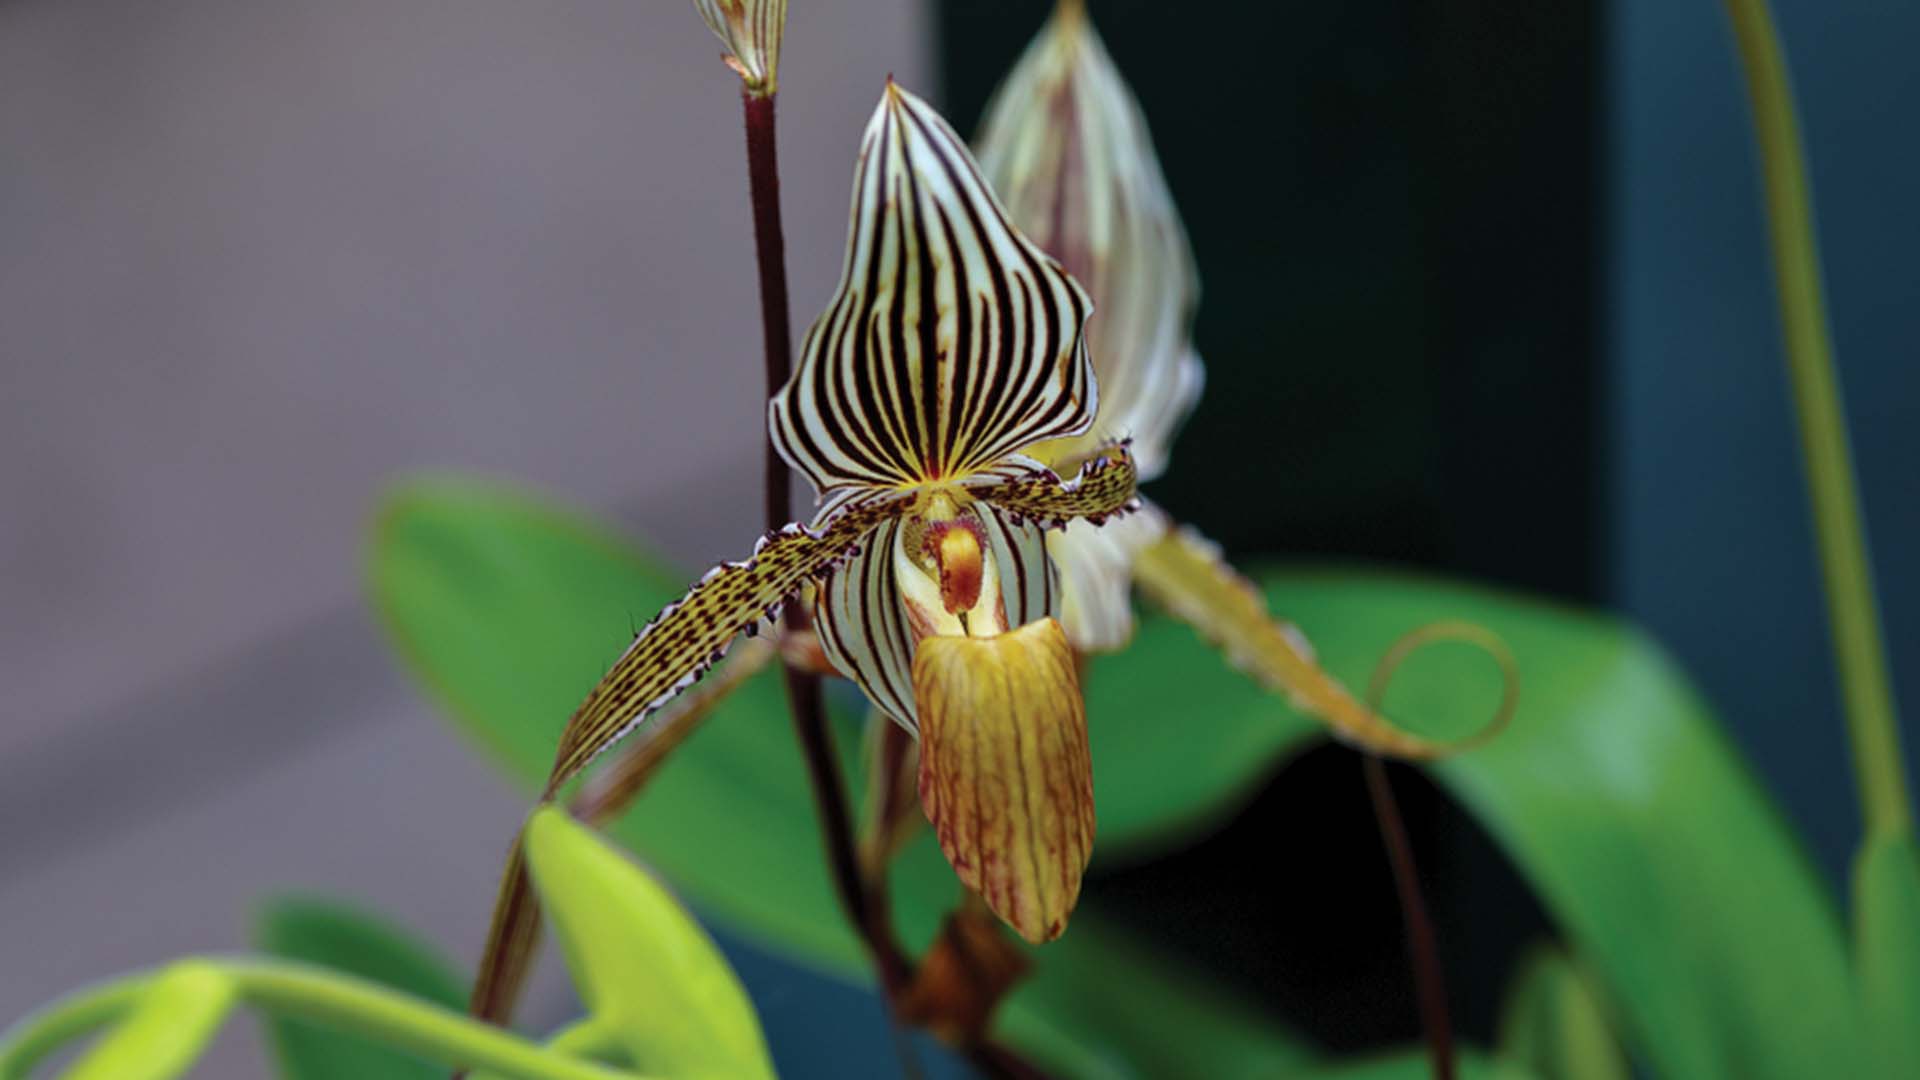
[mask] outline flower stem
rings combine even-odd
[[[850,808],[818,676],[786,663],[785,679],[789,702],[825,836],[829,866],[840,901],[851,923],[867,944],[889,1002],[904,983],[908,965],[889,928],[890,924],[863,883]],[[777,395],[790,377],[792,349],[777,157],[775,96],[742,90],[751,200],[759,277],[767,398]],[[788,521],[791,510],[790,470],[768,439],[765,456],[765,512],[767,529],[777,529]],[[804,629],[806,618],[798,604],[788,604],[784,619],[788,632]]]
[[[1835,651],[1865,821],[1869,833],[1911,829],[1912,818],[1895,706],[1889,677],[1824,302],[1808,180],[1783,51],[1766,0],[1724,0],[1742,59],[1758,140],[1789,373],[1795,401]]]
[[[1415,980],[1420,1016],[1428,1044],[1431,1067],[1435,1080],[1454,1080],[1455,1065],[1444,975],[1437,948],[1435,932],[1419,885],[1418,874],[1405,826],[1381,758],[1370,753],[1361,755],[1366,783],[1397,888],[1407,937],[1408,958]]]
[[[790,376],[792,349],[777,153],[775,95],[761,95],[742,89],[751,201],[758,270],[767,400],[781,391]],[[766,528],[775,530],[791,520],[791,473],[769,438],[765,447],[764,490]]]
[[[298,1018],[333,1029],[353,1033],[448,1067],[481,1069],[519,1080],[639,1080],[636,1074],[587,1061],[533,1043],[492,1026],[364,980],[301,964],[253,959],[218,959],[205,962],[233,981],[239,1000],[277,1016]],[[108,1023],[129,1010],[153,981],[154,975],[131,976],[77,994],[28,1019],[0,1039],[0,1079],[23,1080],[35,1064],[67,1042]]]

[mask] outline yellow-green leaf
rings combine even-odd
[[[524,832],[526,858],[534,884],[550,917],[581,996],[598,1027],[621,1039],[638,1070],[677,1077],[772,1078],[773,1070],[757,1018],[743,988],[713,941],[661,884],[555,806],[535,811]]]
[[[66,1080],[166,1080],[187,1074],[217,1030],[235,1001],[236,989],[230,978],[208,963],[184,960],[163,972],[145,992],[128,1017],[108,1033],[65,1074]]]

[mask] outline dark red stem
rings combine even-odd
[[[1407,940],[1408,956],[1416,987],[1420,1016],[1427,1040],[1432,1071],[1436,1080],[1455,1080],[1455,1066],[1444,973],[1438,954],[1436,934],[1421,891],[1417,869],[1403,820],[1381,759],[1369,753],[1363,756],[1363,768],[1370,797],[1397,888]]]
[[[773,95],[762,96],[743,90],[747,154],[761,306],[767,396],[769,400],[782,389],[790,376],[792,348],[777,156],[775,102]],[[769,440],[765,447],[764,504],[767,529],[776,529],[788,522],[791,511],[790,471]]]
[[[862,880],[851,813],[832,733],[828,726],[820,677],[788,664],[784,675],[795,728],[810,776],[836,890],[849,919],[870,946],[883,986],[890,996],[902,986],[908,969],[903,953],[893,941],[887,920],[876,910]],[[746,143],[760,291],[767,398],[779,392],[790,377],[792,352],[776,143],[775,97],[743,91]],[[791,510],[790,469],[768,441],[765,460],[765,519],[769,531],[787,523]],[[789,630],[805,629],[806,619],[798,605],[788,605],[784,623]]]

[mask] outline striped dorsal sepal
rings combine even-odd
[[[901,498],[877,498],[840,504],[837,513],[816,521],[812,527],[790,524],[763,537],[747,560],[718,564],[693,584],[684,598],[666,607],[641,631],[568,722],[548,785],[550,795],[599,754],[692,684],[723,656],[737,636],[753,631],[762,619],[771,620],[795,593],[857,553],[877,527],[898,516]]]
[[[782,455],[823,491],[849,486],[892,487],[957,482],[1030,445],[1086,432],[1097,410],[1095,379],[1082,334],[1092,303],[1068,273],[1012,226],[955,132],[927,104],[890,82],[863,138],[855,179],[848,246],[839,287],[808,333],[794,376],[769,405],[770,432]]]

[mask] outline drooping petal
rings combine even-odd
[[[1136,472],[1126,443],[1108,444],[1086,461],[1072,480],[1063,481],[1051,470],[1045,467],[1011,474],[1004,465],[976,483],[966,485],[970,494],[1018,518],[1031,520],[1047,527],[1062,527],[1072,520],[1084,518],[1097,524],[1136,507]]]
[[[1039,944],[1059,936],[1075,903],[1092,848],[1095,821],[1086,723],[1073,653],[1057,621],[1046,619],[991,637],[933,637],[922,642],[912,670],[921,714],[920,797],[945,854],[964,884],[978,892],[996,913],[1026,939]]]
[[[835,669],[859,685],[874,705],[910,731],[917,730],[911,675],[915,640],[904,609],[896,559],[902,522],[893,519],[877,527],[859,551],[822,582],[815,595],[814,627],[820,646]]]
[[[694,0],[695,6],[708,26],[726,47],[728,62],[741,77],[748,92],[760,96],[772,95],[777,89],[777,71],[787,11],[787,0]]]
[[[876,499],[842,505],[835,515],[818,520],[812,528],[791,524],[760,539],[748,560],[717,565],[692,586],[686,596],[664,609],[641,632],[568,721],[549,782],[549,795],[605,749],[694,682],[723,655],[734,639],[777,611],[801,587],[856,551],[876,527],[894,519],[900,510],[893,500]]]
[[[1086,432],[1097,409],[1095,382],[1080,331],[1091,308],[1087,296],[1064,270],[1011,226],[957,135],[926,103],[890,82],[864,136],[855,178],[847,253],[838,290],[808,334],[794,376],[769,405],[769,425],[776,447],[824,493],[846,486],[891,487],[960,479],[1029,444]]]
[[[1450,631],[1440,636],[1470,640],[1482,645],[1499,661],[1508,685],[1506,697],[1493,721],[1470,737],[1450,743],[1431,740],[1403,730],[1360,700],[1320,665],[1310,643],[1296,625],[1271,616],[1259,591],[1222,559],[1218,547],[1188,527],[1169,531],[1142,551],[1135,564],[1136,581],[1147,596],[1221,648],[1231,662],[1269,688],[1285,693],[1295,708],[1322,721],[1341,740],[1387,756],[1427,761],[1472,747],[1497,733],[1511,716],[1516,687],[1510,658],[1490,635],[1463,635]]]
[[[1050,449],[1046,459],[1064,463],[1096,448],[1098,439],[1131,436],[1143,481],[1162,472],[1173,435],[1198,398],[1204,373],[1190,336],[1199,293],[1198,276],[1188,241],[1155,154],[1144,116],[1078,2],[1062,4],[996,93],[976,145],[983,172],[1003,201],[1013,221],[1036,243],[1060,260],[1092,295],[1095,309],[1087,334],[1100,389],[1100,414],[1088,437]]]
[[[1048,550],[1060,574],[1061,612],[1059,617],[1073,647],[1083,654],[1117,651],[1127,645],[1135,626],[1131,599],[1134,563],[1140,552],[1160,539],[1170,526],[1167,517],[1143,498],[1139,509],[1097,526],[1086,520],[1073,520],[1062,530],[1047,533]]]

